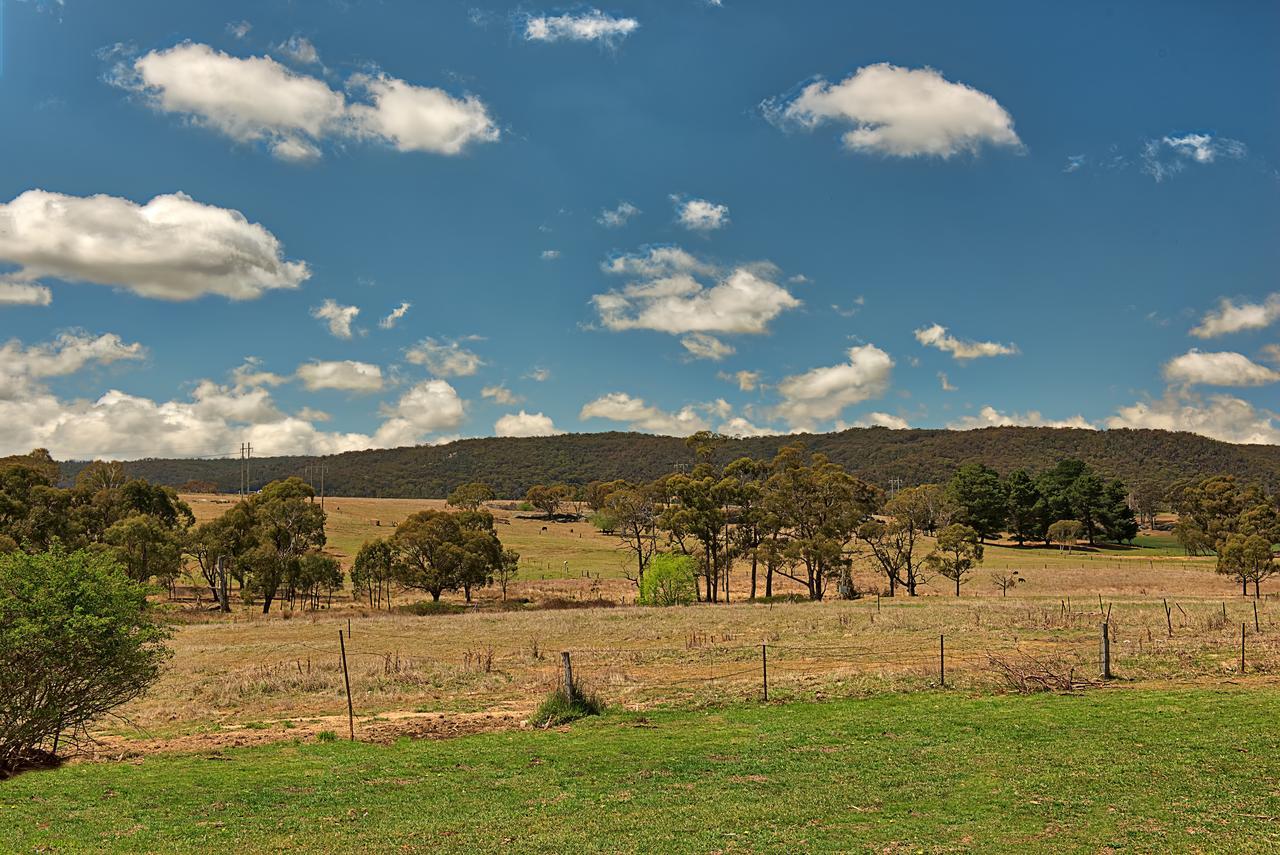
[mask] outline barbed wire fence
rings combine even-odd
[[[499,650],[486,644],[448,655],[416,652],[424,642],[423,636],[345,620],[317,622],[317,630],[340,633],[335,643],[320,639],[267,644],[219,645],[219,651],[245,650],[260,664],[245,679],[278,679],[286,673],[296,689],[336,693],[352,739],[357,738],[357,718],[376,715],[376,710],[361,710],[370,697],[354,693],[376,680],[430,680],[444,668],[467,674],[504,675],[532,702],[551,692],[591,692],[610,704],[639,708],[662,704],[763,702],[899,689],[925,690],[980,686],[1021,692],[1070,691],[1156,679],[1166,683],[1273,673],[1280,667],[1280,631],[1261,620],[1256,605],[1236,629],[1224,602],[1220,609],[1157,602],[1164,632],[1117,612],[1099,598],[1095,612],[1069,603],[1028,605],[1027,620],[1056,626],[1059,635],[977,642],[962,631],[951,634],[917,632],[890,641],[854,643],[775,638],[747,644],[736,637],[691,631],[683,645],[575,646],[543,651],[537,646]]]

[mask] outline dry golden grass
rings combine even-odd
[[[109,728],[118,735],[173,736],[205,732],[216,741],[219,733],[343,715],[345,704],[337,634],[351,624],[348,657],[355,708],[362,721],[417,712],[525,714],[558,682],[561,650],[571,650],[577,677],[611,702],[632,706],[717,703],[757,696],[761,681],[761,644],[768,644],[771,693],[774,698],[855,695],[928,687],[938,682],[938,637],[946,635],[948,681],[977,690],[1002,688],[988,656],[1018,663],[1027,657],[1060,663],[1078,678],[1096,678],[1101,615],[1097,599],[995,598],[925,596],[913,599],[718,605],[660,609],[634,607],[472,612],[424,617],[348,609],[266,617],[249,612],[179,625],[173,643],[175,656],[155,690],[123,711],[131,724]],[[1114,671],[1126,681],[1168,681],[1238,677],[1239,624],[1248,622],[1249,674],[1280,672],[1280,600],[1259,603],[1259,633],[1253,629],[1252,600],[1223,601],[1181,598],[1172,607],[1173,638],[1169,638],[1163,606],[1158,598],[1104,598],[1102,609],[1110,609]]]
[[[956,599],[945,578],[923,585],[920,598],[876,599],[883,582],[863,561],[855,572],[858,588],[871,594],[858,601],[746,603],[748,568],[735,569],[731,591],[735,604],[663,609],[636,608],[634,586],[620,575],[626,556],[586,523],[547,523],[495,508],[500,538],[523,553],[521,576],[509,595],[530,605],[502,607],[495,590],[485,590],[466,613],[424,616],[372,611],[341,594],[329,610],[262,615],[245,606],[229,617],[177,605],[173,660],[153,692],[123,710],[128,722],[107,727],[114,741],[151,737],[159,745],[286,736],[296,727],[335,729],[347,710],[336,634],[350,625],[348,661],[359,731],[387,733],[437,712],[432,721],[459,727],[486,720],[519,721],[560,679],[560,650],[571,650],[577,678],[611,703],[642,707],[657,704],[700,705],[758,697],[761,689],[761,644],[767,644],[771,698],[808,698],[927,688],[939,681],[939,635],[946,636],[948,684],[975,690],[1007,690],[1009,668],[1047,668],[1076,686],[1097,677],[1100,623],[1109,611],[1116,683],[1239,679],[1239,627],[1247,623],[1248,680],[1280,673],[1280,598],[1260,601],[1256,631],[1252,604],[1205,560],[1173,556],[1167,537],[1144,538],[1136,549],[1067,552],[990,545],[985,563]],[[389,535],[405,516],[439,501],[329,498],[330,549],[348,560],[365,538]],[[606,600],[622,604],[615,608],[540,609],[537,604],[554,601]],[[1015,568],[1025,580],[1003,598],[992,583],[992,573]],[[198,518],[206,519],[230,507],[210,497],[188,496]],[[796,593],[800,585],[778,579],[774,594]]]
[[[503,508],[507,503],[490,503],[489,509],[494,515],[498,534],[504,545],[521,553],[521,572],[527,579],[542,576],[549,578],[581,577],[586,573],[607,578],[621,578],[625,556],[616,549],[616,539],[601,534],[587,522],[565,523],[531,519],[532,514]],[[367,540],[393,535],[396,525],[412,513],[427,509],[447,509],[444,500],[383,499],[327,497],[325,501],[327,551],[340,559],[348,569],[360,546]],[[235,497],[200,494],[185,494],[181,497],[189,503],[198,522],[218,517],[234,504]]]

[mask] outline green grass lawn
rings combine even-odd
[[[576,724],[565,732],[519,732],[385,746],[341,743],[286,744],[217,754],[156,757],[137,764],[75,765],[0,782],[0,851],[468,851],[570,852],[575,851],[1050,851],[1057,852],[1278,851],[1280,845],[1280,693],[1273,689],[1147,691],[1115,689],[1074,696],[967,696],[945,693],[886,696],[870,700],[735,708],[705,712],[619,713]]]

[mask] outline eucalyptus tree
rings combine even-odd
[[[984,555],[984,548],[977,531],[971,527],[959,523],[953,524],[938,532],[935,550],[926,560],[942,576],[953,581],[955,586],[955,595],[960,597],[962,584],[976,567],[982,562]]]
[[[806,459],[804,449],[794,444],[781,450],[772,462],[773,472],[767,482],[765,505],[786,534],[782,553],[786,560],[775,572],[804,584],[811,600],[823,600],[829,582],[849,573],[851,558],[846,554],[860,527],[870,519],[880,494],[877,488],[851,475],[842,467],[819,453]]]
[[[888,596],[895,596],[899,586],[905,588],[909,596],[917,596],[918,586],[924,582],[925,556],[919,555],[918,550],[922,547],[929,513],[929,497],[920,487],[902,489],[886,502],[880,519],[869,519],[859,526],[856,533],[860,541],[865,545],[879,569],[885,576],[889,585]]]
[[[635,576],[626,571],[626,576],[638,586],[642,583],[644,574],[653,555],[657,550],[657,523],[663,489],[661,484],[633,485],[620,481],[610,483],[611,489],[603,496],[596,518],[602,528],[606,527],[618,540],[620,548],[629,553],[635,564]]]

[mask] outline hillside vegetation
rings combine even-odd
[[[745,438],[728,441],[718,452],[721,464],[744,455],[768,460],[785,444],[800,440],[859,477],[883,486],[896,477],[908,485],[945,482],[961,463],[978,461],[1004,474],[1019,468],[1040,472],[1065,457],[1081,459],[1108,478],[1120,478],[1130,485],[1150,485],[1163,492],[1179,480],[1226,473],[1280,490],[1280,446],[1230,444],[1189,433],[1148,430],[1106,430],[1000,427],[969,431],[862,428],[826,434]],[[531,485],[558,482],[583,485],[594,480],[650,481],[694,460],[683,438],[612,432],[531,438],[466,439],[443,445],[351,452],[325,457],[327,494],[360,497],[442,498],[462,482],[485,481],[502,497],[522,496]],[[239,460],[146,459],[126,463],[127,474],[160,484],[179,485],[191,481],[209,481],[224,491],[235,491],[239,482]],[[275,479],[302,474],[315,457],[292,456],[253,459],[250,480],[255,488]],[[72,480],[84,462],[63,463],[63,479]]]

